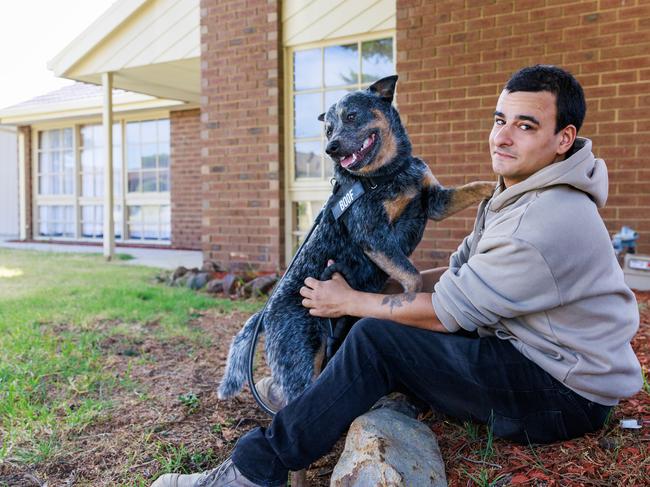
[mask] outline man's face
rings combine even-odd
[[[555,135],[556,119],[556,96],[550,92],[508,92],[504,90],[498,100],[494,117],[494,123],[489,140],[493,171],[498,175],[502,176],[506,187],[520,182],[551,163],[563,160],[566,153],[571,147],[576,135],[576,128],[570,124]]]

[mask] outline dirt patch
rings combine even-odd
[[[176,338],[163,342],[146,333],[137,338],[117,334],[104,339],[100,345],[105,357],[105,367],[125,384],[111,398],[114,406],[90,426],[63,439],[57,454],[45,463],[27,467],[10,462],[0,463],[0,485],[31,486],[47,481],[50,487],[68,485],[112,486],[119,485],[149,485],[162,470],[198,471],[215,466],[229,454],[238,438],[256,425],[267,425],[269,420],[256,406],[248,390],[232,401],[219,401],[216,396],[216,383],[224,367],[230,340],[248,316],[239,313],[226,316],[207,311],[189,324],[210,339],[212,347],[200,347],[185,338]],[[422,418],[437,435],[446,465],[449,485],[608,486],[648,485],[650,474],[649,444],[650,394],[642,391],[616,408],[607,428],[584,438],[547,446],[524,447],[496,439],[489,450],[484,427],[480,427],[474,440],[467,427],[432,414]],[[650,368],[650,293],[638,293],[643,325],[632,343],[646,371]],[[326,486],[343,444],[341,439],[332,452],[310,467],[308,478],[313,486]],[[619,427],[619,419],[634,418],[647,422],[641,430],[624,430]]]

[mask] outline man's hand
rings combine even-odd
[[[331,280],[325,281],[320,281],[314,278],[308,277],[304,282],[305,285],[300,289],[300,294],[303,296],[302,305],[309,309],[309,313],[314,316],[332,318],[336,318],[350,314],[349,304],[353,297],[357,292],[350,287],[341,274],[334,273]],[[328,261],[328,266],[334,262]]]

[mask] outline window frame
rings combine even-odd
[[[294,209],[294,204],[319,200],[326,201],[331,193],[332,183],[322,178],[308,177],[295,179],[295,160],[294,145],[295,141],[294,97],[295,93],[311,93],[318,92],[324,94],[328,91],[363,88],[372,84],[360,82],[354,85],[344,85],[332,87],[332,90],[323,89],[324,82],[320,88],[302,90],[295,92],[293,88],[294,76],[293,56],[294,52],[318,48],[322,49],[321,61],[324,67],[324,50],[328,47],[357,43],[359,47],[359,69],[361,74],[362,53],[361,48],[364,42],[389,38],[393,40],[393,61],[396,70],[397,59],[396,42],[396,30],[390,29],[365,34],[338,38],[286,47],[284,59],[285,85],[284,119],[286,128],[284,140],[285,188],[284,194],[285,208],[285,254],[288,262],[297,248],[296,242],[307,233],[296,229],[297,219]],[[299,137],[298,139],[307,141],[316,140],[316,137]],[[329,163],[327,156],[323,156],[325,163]],[[320,140],[324,137],[321,131]],[[314,217],[318,212],[314,209]]]

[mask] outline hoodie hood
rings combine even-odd
[[[523,194],[532,190],[536,190],[558,185],[569,185],[587,194],[594,201],[598,208],[604,207],[608,194],[608,177],[606,163],[601,159],[595,158],[591,150],[592,146],[591,140],[580,137],[575,141],[572,155],[565,160],[553,163],[538,171],[523,181],[508,188],[504,187],[502,177],[499,178],[499,184],[490,204],[491,211],[497,211],[511,203]]]

